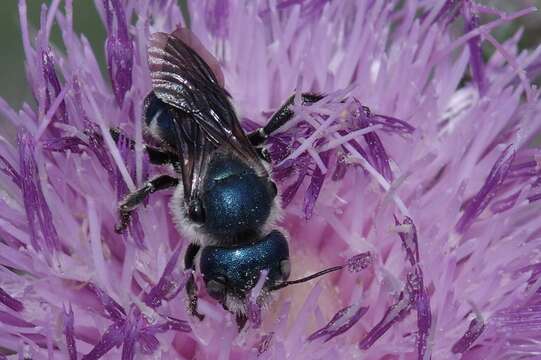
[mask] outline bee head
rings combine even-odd
[[[287,241],[283,234],[275,229],[258,242],[240,246],[226,247],[210,246],[203,248],[200,260],[200,269],[205,281],[207,290],[210,296],[223,303],[232,298],[242,301],[252,288],[256,285],[262,270],[269,270],[262,290],[266,291],[273,286],[287,280],[290,274],[289,251]]]
[[[227,239],[240,237],[244,234],[256,234],[265,223],[269,217],[276,194],[276,186],[269,178],[260,176],[249,166],[236,158],[224,155],[218,155],[212,159],[208,167],[206,175],[202,185],[200,196],[192,201],[188,206],[188,216],[192,221],[201,224],[203,230],[216,237]]]

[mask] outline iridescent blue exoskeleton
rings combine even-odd
[[[261,293],[263,297],[272,290],[305,280],[287,281],[290,274],[289,250],[286,237],[276,224],[280,208],[276,186],[270,177],[269,157],[263,147],[267,137],[293,116],[291,108],[293,96],[272,116],[267,125],[250,134],[244,132],[230,103],[217,62],[187,30],[178,30],[170,34],[157,33],[152,36],[148,53],[152,88],[144,103],[144,126],[146,134],[155,140],[155,146],[144,145],[151,162],[160,165],[172,165],[178,176],[161,175],[148,181],[139,189],[127,196],[119,205],[120,221],[116,228],[119,233],[129,225],[130,215],[150,193],[172,187],[176,187],[170,206],[174,220],[180,232],[191,240],[185,254],[185,268],[194,270],[199,269],[203,277],[208,294],[219,301],[225,308],[236,314],[241,326],[244,317],[246,296],[257,282],[262,270],[268,270]],[[192,275],[187,285],[191,313],[202,318],[197,311],[197,289]],[[311,103],[322,99],[320,95],[305,93],[302,97],[304,103]],[[113,137],[118,138],[118,131],[112,131]]]

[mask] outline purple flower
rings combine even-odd
[[[203,321],[189,315],[184,287],[190,277],[181,260],[190,238],[176,230],[168,208],[171,192],[156,192],[136,213],[126,234],[115,234],[118,200],[153,176],[168,170],[150,164],[143,147],[142,103],[151,88],[147,56],[150,34],[186,26],[176,0],[111,0],[95,1],[108,36],[105,43],[107,70],[104,77],[87,39],[73,30],[81,14],[73,14],[73,0],[44,5],[37,34],[28,25],[25,0],[18,1],[27,77],[35,102],[14,110],[0,98],[0,114],[19,130],[16,139],[0,136],[0,358],[140,359],[330,359],[503,359],[536,357],[541,339],[541,149],[530,144],[540,131],[541,93],[530,83],[541,71],[541,49],[518,51],[519,34],[501,43],[494,38],[492,31],[536,10],[531,7],[508,13],[466,0],[421,2],[293,0],[261,1],[194,1],[189,3],[190,28],[217,61],[211,67],[222,69],[226,88],[246,129],[255,130],[293,94],[294,118],[268,140],[268,148],[284,211],[278,225],[289,233],[292,280],[341,263],[346,269],[314,281],[277,290],[268,302],[259,301],[262,279],[246,301],[248,323],[240,334],[233,315],[207,295],[197,270],[194,279],[201,289],[198,311],[205,316]],[[51,45],[48,34],[58,24],[66,51]],[[325,94],[318,102],[302,103],[303,91]],[[124,135],[115,143],[108,130],[119,127]],[[489,45],[496,51],[488,59],[483,50]]]

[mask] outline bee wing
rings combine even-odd
[[[199,194],[199,187],[202,182],[202,178],[208,164],[209,153],[215,148],[214,144],[205,135],[200,126],[194,121],[186,118],[187,115],[177,111],[174,114],[174,121],[173,128],[175,133],[176,145],[179,156],[185,199],[188,204],[193,198]]]
[[[261,173],[267,172],[259,161],[258,156],[243,130],[229,101],[227,92],[223,87],[223,79],[218,62],[188,30],[178,30],[170,34],[156,33],[152,35],[148,52],[148,57],[154,95],[165,103],[173,107],[175,136],[177,140],[177,148],[180,154],[185,198],[188,203],[198,192],[202,177],[205,173],[208,156],[213,149],[227,147],[240,158],[257,167]]]
[[[148,54],[150,71],[154,93],[159,99],[189,115],[199,125],[206,136],[216,147],[228,144],[241,158],[252,159],[258,158],[256,152],[241,127],[237,117],[229,101],[227,93],[223,87],[223,77],[219,71],[219,65],[216,59],[206,51],[196,38],[186,30],[178,30],[170,34],[162,33],[155,33],[151,38]],[[212,71],[211,67],[217,70]]]

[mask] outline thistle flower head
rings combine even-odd
[[[345,269],[318,280],[277,290],[267,307],[257,301],[262,282],[247,297],[249,324],[239,333],[234,316],[208,296],[196,272],[201,297],[198,309],[206,318],[202,321],[188,314],[184,288],[191,274],[179,260],[190,239],[176,230],[167,206],[172,193],[154,193],[134,215],[127,234],[115,234],[118,201],[150,177],[172,170],[150,164],[144,149],[143,100],[151,89],[147,53],[151,34],[187,27],[175,0],[104,0],[95,2],[108,36],[105,43],[107,71],[104,75],[86,38],[74,32],[73,0],[44,5],[38,32],[33,32],[26,18],[26,0],[18,1],[27,77],[35,102],[14,110],[0,98],[0,112],[17,130],[17,139],[0,139],[0,352],[9,358],[126,359],[144,358],[273,359],[410,359],[516,359],[539,355],[541,304],[540,150],[530,144],[539,131],[540,93],[531,83],[541,67],[541,49],[518,51],[519,33],[500,44],[491,31],[535,10],[505,12],[466,0],[426,2],[292,0],[270,1],[194,1],[189,4],[190,29],[217,61],[212,70],[223,72],[224,84],[246,131],[260,127],[292,94],[293,119],[271,136],[267,143],[284,213],[278,225],[288,231],[293,280],[338,264]],[[53,23],[60,27],[65,51],[58,50],[48,42]],[[301,95],[308,92],[326,95],[308,104]],[[109,128],[118,128],[129,138],[112,139]],[[488,46],[496,51],[488,58],[482,51]]]

